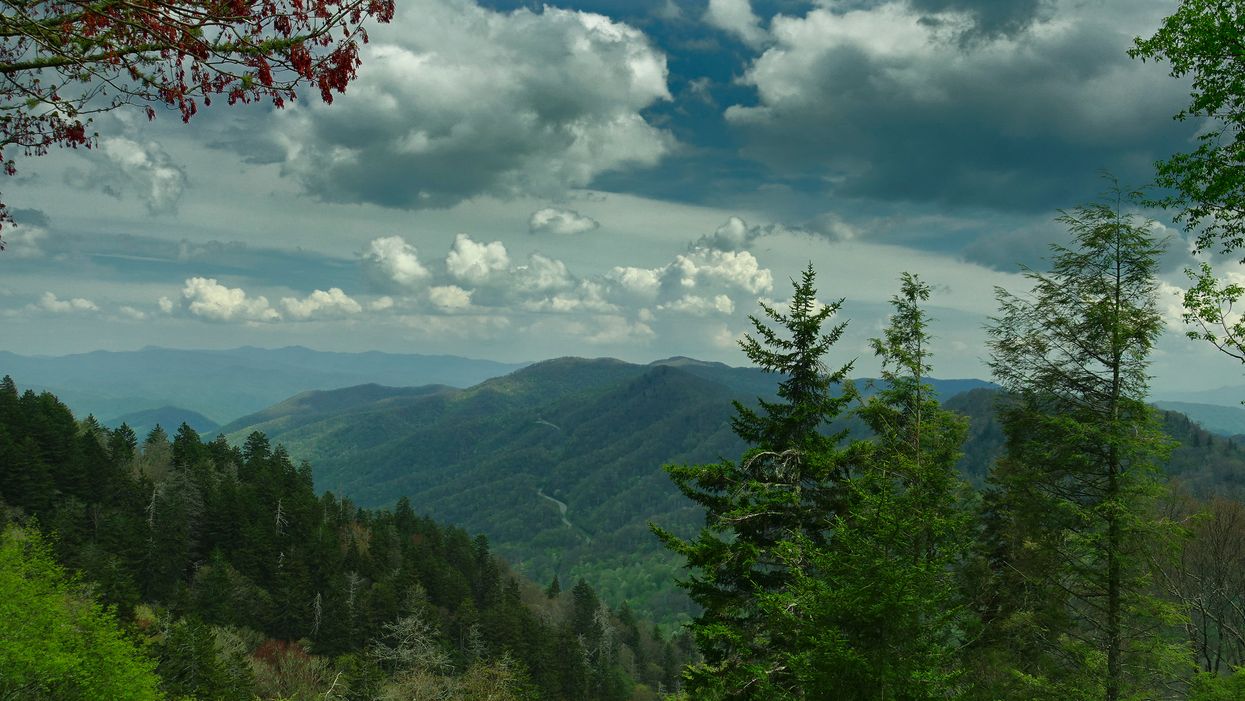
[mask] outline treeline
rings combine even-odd
[[[159,427],[141,440],[125,425],[110,431],[91,417],[79,422],[54,395],[20,391],[8,376],[0,384],[0,510],[8,527],[0,544],[0,590],[24,603],[0,630],[0,699],[113,699],[102,675],[128,673],[133,698],[250,699],[644,699],[678,687],[680,669],[692,653],[688,637],[669,639],[623,606],[611,611],[586,582],[542,588],[522,579],[491,553],[487,540],[418,516],[404,498],[391,510],[366,511],[330,493],[315,495],[308,464],[299,464],[257,432],[238,449],[219,438],[205,442],[185,424],[171,438]],[[95,627],[119,626],[125,633],[103,647],[51,654],[55,638],[51,630],[24,628],[14,620],[47,620],[59,626],[83,625],[78,613],[105,604],[90,620]],[[127,660],[95,670],[83,660],[104,654],[105,647]],[[53,611],[67,597],[78,604]],[[154,682],[140,683],[145,668]]]
[[[1245,698],[1245,506],[1232,498],[1240,488],[1236,441],[1216,438],[1147,404],[1149,356],[1166,325],[1157,307],[1157,262],[1163,249],[1149,225],[1122,213],[1125,194],[1074,209],[1061,217],[1072,235],[1069,245],[1052,247],[1050,272],[1026,272],[1030,289],[1019,295],[996,289],[999,311],[988,327],[989,365],[1003,392],[971,392],[960,406],[990,402],[994,420],[976,428],[980,452],[965,461],[976,488],[958,470],[970,428],[964,416],[939,405],[927,379],[932,369],[928,285],[905,273],[888,323],[870,345],[883,366],[881,388],[868,397],[847,381],[853,363],[826,370],[825,359],[847,324],[833,319],[844,301],[819,302],[811,264],[782,310],[765,305],[740,345],[754,363],[780,377],[778,397],[751,407],[736,402],[735,433],[751,447],[736,461],[666,467],[677,488],[706,511],[706,528],[690,539],[655,526],[657,536],[689,565],[683,587],[704,612],[691,623],[702,659],[686,669],[684,698],[791,700],[943,699],[1032,701],[1193,699],[1211,701]],[[1164,429],[1184,435],[1184,449]]]

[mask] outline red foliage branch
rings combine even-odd
[[[0,0],[0,166],[7,175],[15,173],[14,148],[29,156],[45,155],[52,146],[91,148],[96,135],[88,132],[89,116],[128,104],[144,104],[147,117],[154,120],[157,105],[176,110],[183,121],[189,121],[199,109],[222,97],[229,105],[270,99],[277,108],[297,98],[296,88],[311,84],[329,104],[357,76],[359,43],[367,43],[366,21],[390,22],[394,12],[394,0]],[[0,203],[0,222],[9,221],[7,210]]]

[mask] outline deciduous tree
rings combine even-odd
[[[1,0],[0,5],[0,169],[14,174],[16,153],[43,155],[53,147],[91,147],[95,135],[89,131],[91,116],[129,104],[143,106],[147,116],[154,119],[157,106],[174,109],[184,122],[217,99],[230,104],[269,100],[278,108],[296,98],[299,85],[311,85],[326,103],[345,90],[359,66],[359,43],[368,41],[365,26],[368,21],[388,22],[394,14],[394,0],[137,0]]]
[[[991,474],[995,535],[1003,540],[994,585],[1004,592],[994,625],[1007,632],[1003,643],[1014,667],[1012,693],[1023,698],[1101,699],[1148,698],[1166,663],[1180,656],[1160,633],[1166,610],[1152,595],[1146,557],[1165,536],[1152,505],[1163,488],[1156,469],[1169,447],[1146,400],[1148,357],[1164,326],[1155,302],[1157,260],[1161,250],[1149,227],[1122,212],[1129,196],[1116,188],[1108,200],[1076,208],[1060,217],[1074,238],[1069,247],[1053,246],[1050,273],[1026,272],[1033,291],[1024,297],[997,289],[1001,312],[989,328],[992,371],[1012,399],[999,410],[1006,438],[1005,454]]]
[[[1129,55],[1144,60],[1167,60],[1173,77],[1192,77],[1190,104],[1175,116],[1178,120],[1197,119],[1206,120],[1198,135],[1198,146],[1193,151],[1175,155],[1157,164],[1157,184],[1172,191],[1158,203],[1175,211],[1177,221],[1196,233],[1199,249],[1219,248],[1228,253],[1245,246],[1245,40],[1245,3],[1221,0],[1182,0],[1178,9],[1164,21],[1153,37],[1136,39]]]

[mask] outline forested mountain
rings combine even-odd
[[[195,411],[173,406],[164,406],[155,409],[133,412],[102,421],[105,426],[116,429],[125,424],[136,433],[144,435],[156,427],[175,427],[185,423],[200,434],[213,435],[220,428],[220,424]]]
[[[1235,436],[1245,434],[1245,408],[1239,404],[1232,406],[1173,401],[1157,401],[1153,403],[1160,409],[1182,413],[1197,423],[1205,430],[1224,436]],[[1239,396],[1245,397],[1245,387]]]
[[[610,602],[628,600],[642,612],[665,620],[691,610],[673,584],[680,564],[660,548],[646,526],[650,520],[685,535],[699,527],[701,515],[672,485],[660,466],[667,463],[699,463],[740,455],[744,446],[730,429],[733,399],[750,403],[772,394],[776,379],[759,371],[678,357],[641,366],[608,359],[563,358],[539,363],[462,391],[442,386],[395,389],[372,385],[302,394],[222,428],[235,444],[257,429],[313,465],[316,483],[369,505],[391,504],[402,495],[432,517],[486,534],[501,554],[535,580],[587,576]],[[994,416],[997,391],[981,380],[931,380],[948,407],[971,418],[960,471],[979,486],[1002,445],[1003,436]],[[1172,456],[1193,482],[1218,484],[1245,473],[1245,453],[1238,457],[1226,439],[1199,430],[1181,415],[1171,414],[1175,436],[1187,445]],[[870,382],[857,382],[869,394]]]
[[[101,351],[56,357],[22,356],[0,350],[0,375],[11,374],[33,389],[51,391],[81,416],[115,417],[172,405],[200,413],[220,424],[261,409],[305,390],[338,388],[370,383],[397,386],[413,386],[438,383],[465,388],[524,366],[443,355],[320,352],[301,347],[270,349],[247,347],[224,350],[181,350],[150,347],[135,351],[117,352]]]
[[[20,625],[0,637],[0,698],[94,699],[114,681],[128,690],[117,698],[152,698],[155,685],[171,698],[220,699],[478,699],[643,699],[676,685],[678,671],[692,649],[687,639],[669,640],[625,606],[606,609],[591,586],[583,581],[545,588],[516,575],[492,553],[488,540],[417,515],[405,498],[389,511],[364,511],[347,499],[312,491],[311,469],[256,432],[235,448],[220,438],[206,443],[186,424],[171,437],[158,428],[141,440],[126,426],[111,430],[90,419],[79,421],[52,394],[21,393],[7,376],[0,385],[0,511],[6,524],[0,542],[0,611],[19,612]],[[91,633],[89,638],[51,635],[67,625]],[[61,566],[83,573],[78,585],[60,575]],[[113,607],[116,619],[94,608],[96,600]],[[97,660],[119,660],[111,671]],[[129,636],[108,632],[120,625]]]

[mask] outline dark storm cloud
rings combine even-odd
[[[844,13],[816,10],[801,17],[777,18],[771,26],[777,44],[754,62],[743,80],[757,89],[758,105],[730,107],[726,115],[745,140],[744,153],[761,161],[778,177],[818,176],[830,194],[868,199],[1039,212],[1072,206],[1097,192],[1097,172],[1107,168],[1128,182],[1148,182],[1154,160],[1182,147],[1196,125],[1174,123],[1170,117],[1184,103],[1186,87],[1155,66],[1131,62],[1124,52],[1134,35],[1157,23],[1168,3],[1114,0],[1094,6],[1070,2],[1048,8],[1040,3],[995,3],[948,0],[915,0],[915,5],[887,3]],[[927,22],[925,13],[940,9],[974,10],[981,27],[1014,28],[1013,34],[966,44]]]
[[[919,12],[926,13],[923,21],[940,23],[939,15],[949,12],[966,13],[972,17],[974,27],[965,34],[969,37],[989,37],[1015,34],[1026,29],[1042,16],[1044,12],[1048,12],[1052,3],[1047,0],[910,0],[912,7]]]

